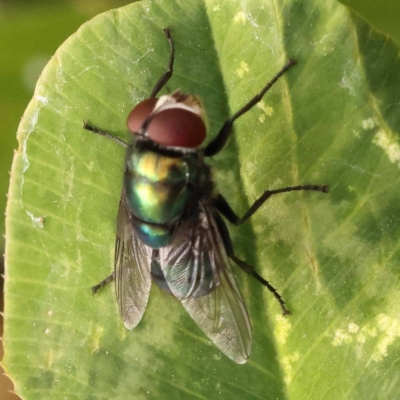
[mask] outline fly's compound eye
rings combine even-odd
[[[169,108],[155,114],[152,118],[147,128],[147,134],[150,139],[159,144],[173,147],[194,148],[200,145],[204,140],[206,136],[206,127],[202,118],[198,115],[190,111],[180,108]]]
[[[141,129],[144,122],[146,121],[153,110],[159,98],[150,98],[143,101],[136,106],[130,113],[127,119],[127,125],[130,131],[134,133],[138,133]]]

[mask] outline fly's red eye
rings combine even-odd
[[[169,146],[187,148],[193,148],[199,146],[205,138],[206,134],[206,127],[202,118],[198,115],[185,109],[177,108],[171,108],[157,113],[151,121],[147,129],[148,137],[155,142],[162,145]]]
[[[151,98],[143,101],[136,106],[130,113],[127,119],[127,125],[130,131],[134,133],[139,132],[143,124],[153,110],[159,98]]]

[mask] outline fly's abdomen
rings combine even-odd
[[[135,226],[138,235],[143,242],[154,248],[165,246],[170,242],[173,232],[174,224],[182,214],[184,210],[190,195],[187,184],[190,176],[187,163],[180,157],[169,157],[150,151],[137,152],[133,151],[128,157],[125,178],[125,191],[130,210],[137,219]]]

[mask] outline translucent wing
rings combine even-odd
[[[230,358],[240,364],[245,363],[250,355],[252,342],[251,328],[248,314],[234,277],[227,254],[219,225],[223,222],[218,215],[214,215],[212,210],[201,207],[198,214],[193,218],[181,224],[171,245],[160,249],[159,262],[167,284],[173,295],[179,299],[191,317],[219,349]]]
[[[117,300],[120,312],[126,328],[131,329],[135,328],[140,321],[146,308],[148,300],[151,284],[151,276],[150,269],[152,249],[142,243],[135,235],[132,225],[130,213],[123,194],[120,201],[117,223],[117,235],[115,249],[115,267],[114,274]]]

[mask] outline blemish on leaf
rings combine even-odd
[[[76,79],[77,78],[86,72],[94,68],[100,68],[99,66],[95,65],[93,66],[91,66],[87,67],[81,71],[74,77],[72,78]]]
[[[341,329],[337,329],[334,334],[334,338],[332,342],[332,345],[336,347],[336,346],[340,346],[347,343],[351,343],[352,339],[353,340],[350,334]]]
[[[42,96],[37,96],[34,98],[40,102],[40,104],[35,111],[30,119],[29,123],[29,127],[27,131],[27,134],[25,138],[22,143],[22,157],[24,164],[23,173],[25,173],[29,167],[30,165],[27,153],[27,143],[29,139],[31,133],[35,130],[37,122],[38,122],[40,112],[43,107],[48,104],[48,100],[46,97]]]
[[[378,362],[388,355],[388,347],[393,344],[396,339],[400,338],[400,322],[398,318],[394,318],[386,314],[380,314],[377,318],[377,328],[380,332],[378,343],[372,356],[373,360]]]
[[[361,327],[353,322],[349,323],[347,331],[344,329],[337,329],[334,334],[334,337],[332,341],[332,346],[339,346],[352,344],[363,345],[369,341],[372,346],[372,353],[369,359],[378,362],[388,355],[388,348],[392,345],[395,340],[400,338],[400,323],[399,319],[383,313],[381,313],[376,317],[375,321],[370,322]],[[356,345],[355,350],[358,349]]]
[[[147,54],[154,51],[154,48],[149,48],[146,52],[137,59],[134,61],[131,62],[134,64],[138,64],[140,60],[147,56]]]
[[[348,327],[348,331],[352,333],[357,333],[359,330],[360,329],[358,325],[354,323],[349,323]]]
[[[364,333],[360,332],[361,333],[357,335],[356,340],[358,343],[363,344],[366,342],[366,335]]]
[[[362,128],[365,130],[370,130],[374,128],[377,124],[376,118],[374,116],[373,118],[369,118],[362,121]]]
[[[400,146],[395,137],[391,133],[384,130],[380,129],[375,135],[373,139],[373,143],[382,148],[385,152],[392,163],[397,164],[400,169]]]
[[[288,318],[283,316],[280,314],[276,316],[276,318],[275,335],[279,344],[281,345],[285,344],[290,331],[292,326]]]
[[[242,11],[241,11],[237,13],[234,18],[234,23],[237,24],[244,24],[246,21],[246,16],[244,12]]]
[[[45,218],[47,216],[42,216],[36,217],[30,212],[26,210],[25,211],[26,213],[31,220],[34,227],[41,228],[41,230],[44,226],[44,224]]]
[[[24,176],[25,172],[29,169],[30,165],[28,154],[28,141],[31,135],[34,131],[36,129],[36,125],[39,119],[39,115],[42,108],[48,104],[48,98],[40,95],[36,95],[35,98],[40,104],[37,106],[35,111],[32,115],[29,120],[29,126],[26,131],[26,135],[20,144],[22,162],[23,166],[21,183],[20,198],[20,204],[24,209],[23,202],[23,190],[25,182]],[[37,87],[37,91],[39,90]]]
[[[218,354],[214,354],[213,357],[214,360],[219,361],[222,359],[222,354],[220,351]]]
[[[361,343],[365,343],[368,337],[375,337],[377,334],[377,329],[374,327],[372,327],[367,324],[360,328],[361,327],[353,322],[349,322],[347,329],[347,333],[344,329],[337,329],[335,332],[335,336],[332,342],[333,346],[339,346],[344,344],[355,343],[353,342]]]
[[[64,184],[65,184],[67,188],[67,192],[65,197],[67,202],[71,199],[73,198],[74,179],[75,171],[74,163],[74,159],[72,156],[69,163],[69,167],[67,170],[67,174],[65,175]],[[66,207],[66,203],[64,203],[64,207]]]
[[[359,93],[360,87],[361,84],[362,86],[362,80],[357,67],[351,63],[349,63],[345,68],[344,74],[340,83],[341,87],[348,90],[350,95],[355,96]]]
[[[266,105],[264,101],[265,100],[262,100],[256,104],[256,107],[262,110],[268,116],[272,116],[274,112],[274,109],[271,107]]]
[[[104,328],[98,325],[94,327],[91,332],[91,351],[94,352],[98,350],[100,346],[100,341],[102,337],[104,332]]]
[[[293,364],[297,362],[300,358],[300,353],[296,352],[288,356],[282,358],[282,365],[285,375],[285,376],[284,380],[286,384],[288,384],[292,381],[293,375]]]
[[[243,61],[240,62],[240,67],[236,69],[236,71],[235,72],[238,77],[242,78],[245,74],[249,72],[249,67],[247,63]]]

